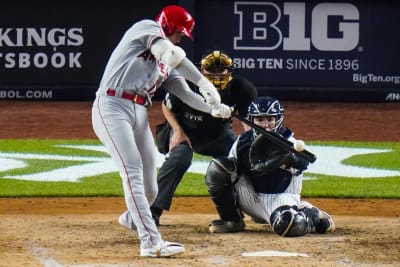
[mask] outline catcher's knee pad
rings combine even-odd
[[[280,207],[279,207],[272,212],[270,219],[271,224],[273,232],[274,232],[282,236],[293,237],[302,236],[310,232],[312,226],[304,212],[298,210],[296,206],[285,205]]]
[[[207,169],[205,179],[209,192],[219,189],[223,187],[231,186],[232,182],[232,177],[236,177],[237,170],[235,161],[231,159],[225,157],[221,157],[216,159],[212,159]]]

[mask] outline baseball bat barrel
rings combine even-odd
[[[267,131],[263,128],[255,124],[247,119],[242,117],[238,114],[234,113],[232,113],[232,117],[233,117],[243,122],[261,133],[272,142],[279,146],[283,149],[290,152],[294,153],[312,163],[316,161],[316,155],[306,150],[300,151],[295,150],[292,142],[289,141],[282,137],[276,133]]]

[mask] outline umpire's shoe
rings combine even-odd
[[[241,232],[245,230],[245,223],[242,218],[239,222],[229,221],[225,221],[221,219],[217,219],[219,220],[212,220],[209,226],[209,231],[212,233],[228,233]]]
[[[162,214],[163,211],[164,210],[156,207],[151,206],[150,208],[152,215],[152,217],[157,227],[160,226],[160,218]]]

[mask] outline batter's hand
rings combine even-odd
[[[220,118],[230,118],[231,116],[232,111],[234,110],[233,107],[230,107],[224,104],[218,104],[220,105],[216,105],[212,106],[211,114],[213,117]]]
[[[207,103],[208,104],[212,106],[217,105],[218,105],[222,102],[221,101],[220,95],[217,90],[214,86],[207,78],[203,77],[197,84],[199,87],[199,91],[205,99]]]

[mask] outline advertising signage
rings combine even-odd
[[[31,100],[84,100],[93,99],[99,82],[108,58],[124,33],[134,22],[144,18],[154,18],[164,5],[170,4],[177,1],[151,1],[151,5],[138,5],[133,1],[98,1],[94,4],[90,1],[17,1],[4,2],[0,11],[0,99]]]
[[[236,68],[258,86],[269,92],[280,93],[283,97],[288,93],[301,94],[306,98],[321,95],[322,98],[330,92],[345,98],[371,97],[384,101],[400,100],[400,54],[397,50],[400,46],[400,37],[397,29],[400,24],[400,18],[397,13],[400,8],[400,2],[346,1],[331,2],[323,1],[238,1],[229,2],[198,1],[196,7],[196,14],[205,14],[215,10],[216,16],[200,16],[195,33],[196,39],[196,47],[221,48],[232,56]],[[196,49],[196,58],[201,58],[202,51]]]
[[[152,1],[145,5],[137,6],[135,2],[118,1],[114,2],[98,1],[95,5],[88,1],[58,1],[50,5],[48,1],[22,1],[4,2],[0,13],[0,99],[31,100],[92,100],[109,56],[125,31],[135,22],[144,18],[154,18],[163,6],[175,3],[186,7],[194,16],[196,22],[193,34],[194,41],[185,40],[181,43],[190,59],[197,63],[203,55],[213,49],[221,49],[232,57],[237,72],[245,76],[255,84],[261,94],[271,94],[283,99],[303,100],[400,101],[400,37],[398,33],[400,1],[334,1],[248,1],[187,0],[183,1]]]

